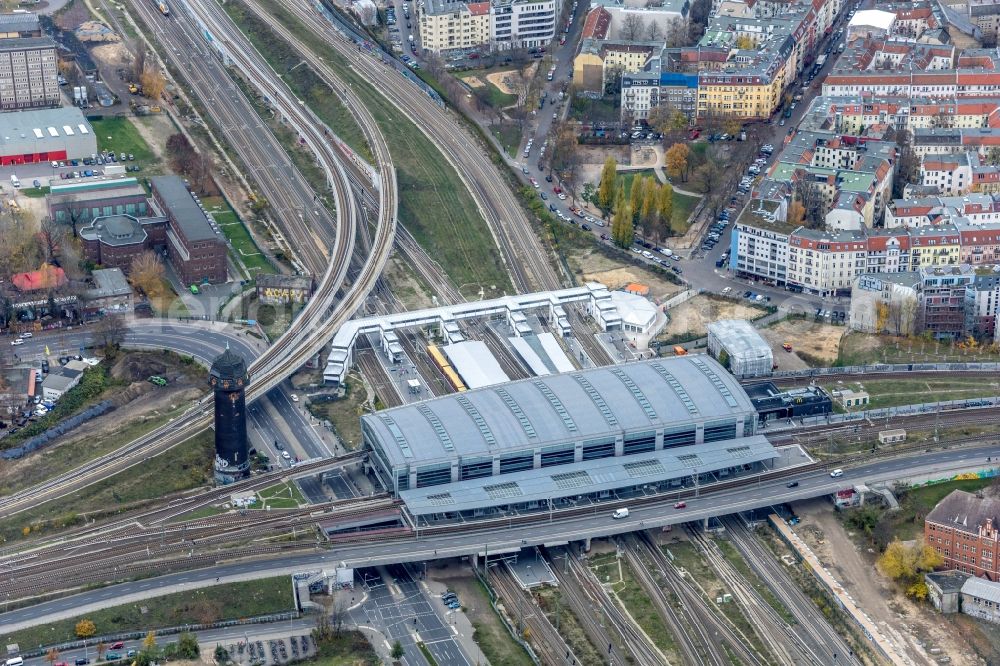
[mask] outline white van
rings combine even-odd
[[[629,508],[620,508],[615,510],[612,516],[613,519],[623,519],[629,516]]]
[[[15,189],[19,189],[21,187],[21,183],[16,175],[12,174],[10,178],[12,184]]]
[[[9,659],[7,659],[4,666],[22,666],[24,663],[24,659],[20,656]]]
[[[838,468],[830,472],[830,476],[834,478],[841,477],[844,473],[842,469]]]

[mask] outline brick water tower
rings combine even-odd
[[[226,350],[212,362],[209,381],[214,392],[215,414],[215,452],[214,475],[217,484],[229,484],[249,476],[250,466],[246,421],[245,388],[249,381],[249,374],[244,360],[230,349],[227,344]]]

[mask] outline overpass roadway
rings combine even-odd
[[[510,552],[531,545],[555,545],[716,517],[766,506],[825,495],[853,485],[885,482],[921,475],[947,475],[987,468],[986,458],[1000,454],[1000,447],[995,445],[946,450],[936,450],[893,458],[845,469],[844,476],[834,480],[824,471],[809,471],[766,482],[756,482],[752,477],[741,487],[696,498],[686,497],[687,509],[672,509],[673,497],[657,506],[634,507],[625,521],[610,518],[615,502],[596,505],[593,513],[565,518],[555,512],[550,519],[543,513],[536,522],[508,529],[494,524],[473,530],[399,539],[340,545],[326,550],[262,560],[225,562],[207,568],[108,586],[0,614],[0,634],[77,615],[113,605],[130,603],[172,592],[209,586],[219,579],[225,581],[248,580],[336,566],[342,562],[355,567],[422,561],[475,554]],[[800,482],[797,488],[786,487],[791,480]]]

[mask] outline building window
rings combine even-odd
[[[532,453],[527,455],[515,456],[500,459],[499,473],[503,474],[532,469],[534,464],[534,457]]]
[[[626,455],[653,451],[655,448],[655,432],[650,432],[646,433],[641,433],[630,435],[625,437],[624,442],[623,453]]]
[[[417,472],[417,488],[445,484],[451,482],[451,469],[450,465],[447,465],[434,468],[426,468]]]
[[[615,456],[615,440],[610,438],[608,439],[594,440],[584,444],[582,459],[589,460]]]
[[[492,459],[486,460],[463,462],[461,466],[461,470],[460,479],[464,480],[491,476],[493,471],[493,463]]]
[[[571,446],[548,451],[541,452],[541,467],[545,467],[564,464],[568,464],[574,462],[575,458],[575,450],[573,446]]]

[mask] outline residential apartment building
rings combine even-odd
[[[783,102],[784,93],[812,58],[820,38],[828,32],[842,9],[841,0],[814,0],[789,2],[719,3],[714,9],[715,13],[703,37],[696,47],[676,50],[669,58],[665,52],[659,64],[659,72],[647,65],[644,69],[649,75],[636,75],[622,91],[623,116],[642,118],[648,114],[647,103],[653,108],[672,103],[663,88],[685,89],[675,91],[681,97],[694,88],[688,81],[657,84],[656,73],[680,73],[697,75],[697,103],[693,115],[698,118],[719,117],[747,120],[770,118]],[[621,3],[605,0],[601,5],[606,11]],[[613,19],[609,33],[615,35]],[[596,26],[600,21],[600,15],[593,20]]]
[[[892,200],[886,207],[884,221],[887,229],[905,228],[917,228],[951,221],[956,222],[960,218],[970,225],[975,226],[1000,223],[1000,195],[993,193],[972,193],[950,197],[934,195]]]
[[[555,0],[492,0],[485,2],[465,2],[449,0],[425,0],[418,8],[418,25],[422,47],[436,52],[460,49],[483,48],[494,50],[507,50],[515,48],[535,48],[548,45],[555,38],[558,7]]]
[[[13,38],[0,39],[0,109],[7,110],[59,106],[58,66],[55,41],[47,37],[17,37]]]
[[[984,274],[977,272],[971,286],[966,289],[964,310],[966,319],[965,324],[965,333],[972,336],[978,340],[994,340],[997,332],[996,323],[997,314],[1000,307],[1000,275],[992,272]]]
[[[944,559],[942,569],[955,569],[994,581],[1000,579],[1000,570],[998,552],[1000,548],[1000,500],[959,490],[955,490],[941,500],[925,518],[924,533],[924,542],[935,549]]]
[[[642,72],[650,63],[651,59],[658,58],[664,49],[662,42],[650,41],[622,41],[587,39],[582,42],[578,53],[574,60],[573,83],[581,90],[603,93],[607,81],[615,74],[620,73],[627,75]],[[601,7],[593,11],[604,11]]]
[[[824,296],[848,295],[856,277],[865,270],[867,263],[867,243],[862,231],[828,231],[799,228],[789,235],[787,277],[788,282],[802,286],[804,290]]]
[[[920,276],[917,272],[909,272],[891,273],[865,273],[857,277],[852,286],[851,299],[847,324],[851,329],[871,334],[886,334],[898,336],[907,336],[915,333],[919,304]]]
[[[1000,2],[997,0],[965,0],[964,7],[966,13],[970,21],[985,33],[996,33],[1000,32]]]
[[[930,331],[936,339],[952,340],[961,339],[967,335],[966,320],[966,292],[973,284],[975,276],[974,269],[968,265],[927,267],[920,270],[921,286],[920,307],[918,312],[917,331]]]
[[[857,230],[863,227],[871,228],[880,220],[883,208],[891,191],[896,148],[892,143],[837,134],[826,131],[799,131],[791,137],[768,172],[767,179],[791,185],[800,182],[815,190],[822,199],[826,227],[835,230]]]
[[[490,38],[490,29],[489,2],[468,3],[459,1],[437,0],[426,0],[418,9],[418,24],[422,47],[437,52],[458,49],[474,48],[488,43]]]
[[[923,186],[933,188],[943,196],[957,196],[972,192],[991,193],[1000,192],[1000,167],[984,163],[977,152],[962,152],[941,154],[932,153],[923,156],[920,167],[920,181]]]

